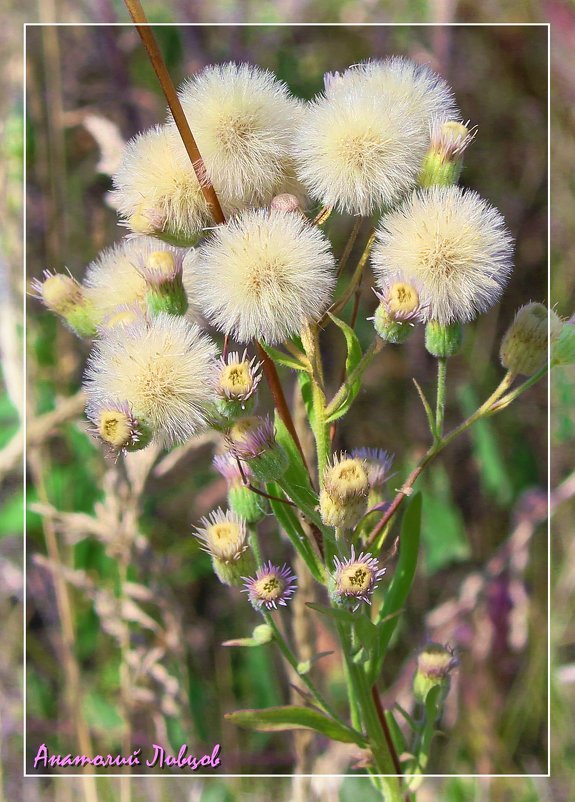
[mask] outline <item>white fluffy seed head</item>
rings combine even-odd
[[[414,185],[427,145],[429,133],[414,120],[406,103],[352,88],[348,91],[320,97],[309,104],[298,132],[295,148],[298,176],[314,198],[343,212],[366,215],[387,204],[391,204]]]
[[[115,189],[113,193],[114,204],[127,226],[137,234],[161,234],[184,240],[194,240],[204,227],[213,223],[212,218],[188,154],[176,128],[171,126],[156,126],[135,137],[126,145],[121,166],[113,177]]]
[[[399,207],[382,218],[372,253],[372,262],[378,286],[385,294],[394,282],[414,283],[418,289],[425,320],[434,320],[444,325],[456,322],[466,322],[493,306],[499,299],[512,270],[512,239],[499,212],[476,193],[456,186],[414,191]]]
[[[192,128],[210,180],[224,195],[243,205],[266,205],[277,192],[291,190],[282,188],[285,176],[290,170],[290,155],[294,132],[301,112],[302,103],[291,95],[287,86],[270,72],[248,64],[227,63],[207,67],[184,84],[179,93],[184,111]]]
[[[203,245],[195,265],[194,287],[199,308],[213,325],[239,342],[260,339],[271,344],[281,342],[300,331],[305,323],[319,318],[328,304],[335,283],[334,261],[329,242],[320,230],[310,225],[301,215],[275,210],[256,210],[246,212],[215,230],[212,239]]]
[[[423,130],[429,131],[432,120],[455,120],[460,118],[453,93],[447,82],[426,65],[422,65],[400,56],[396,56],[381,60],[373,60],[360,63],[349,68],[342,74],[338,74],[326,82],[326,94],[330,97],[343,96],[351,90],[366,92],[391,105],[398,103],[405,104],[407,113],[413,118],[413,122]]]
[[[213,380],[216,370],[216,346],[196,325],[180,317],[160,313],[150,323],[143,319],[127,327],[112,329],[96,344],[89,358],[85,379],[85,387],[91,404],[103,398],[128,403],[135,416],[145,422],[152,430],[154,438],[163,444],[173,444],[185,441],[203,427],[215,398]]]
[[[161,253],[170,253],[179,264],[185,256],[183,250],[162,242],[154,237],[127,237],[119,243],[103,250],[95,260],[88,265],[84,281],[88,296],[95,310],[98,324],[102,322],[120,307],[136,307],[141,309],[143,314],[146,310],[146,293],[149,286],[144,276],[144,272],[152,254]],[[184,263],[184,275],[188,272]]]

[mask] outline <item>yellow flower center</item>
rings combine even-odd
[[[258,597],[267,601],[276,601],[281,595],[286,584],[278,576],[272,575],[267,575],[256,581],[254,587]]]
[[[339,575],[339,584],[343,592],[353,595],[361,595],[369,589],[372,579],[373,574],[370,568],[363,563],[357,563],[357,562],[343,568]]]
[[[173,276],[175,272],[175,261],[172,253],[165,251],[155,251],[150,254],[147,260],[147,267],[164,275],[167,277]]]
[[[255,415],[250,417],[242,418],[234,424],[229,433],[230,439],[235,443],[241,443],[245,441],[248,434],[258,428],[259,424],[259,420]]]
[[[223,522],[214,524],[208,528],[208,536],[211,542],[221,547],[238,544],[237,543],[241,538],[241,532],[239,526],[230,522]]]
[[[388,294],[388,306],[391,313],[399,313],[408,314],[414,312],[419,305],[419,297],[415,288],[408,284],[401,282],[397,282],[391,285]]]
[[[346,459],[334,465],[328,475],[326,482],[330,487],[333,494],[345,497],[358,494],[363,495],[369,491],[369,484],[366,471],[361,461],[357,459]]]
[[[250,392],[253,386],[253,378],[248,361],[237,364],[226,365],[221,372],[219,383],[221,391],[227,396],[242,396]]]
[[[100,415],[98,429],[99,433],[103,440],[109,443],[116,448],[122,448],[129,441],[131,434],[131,429],[129,417],[122,411],[103,411]]]

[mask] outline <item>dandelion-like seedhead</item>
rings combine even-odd
[[[113,201],[123,221],[134,233],[171,237],[189,244],[194,242],[205,227],[211,225],[213,220],[188,154],[175,126],[156,126],[130,140],[126,146],[121,166],[113,177],[114,184]],[[224,209],[228,211],[225,194],[220,193]]]
[[[392,454],[388,451],[378,448],[365,447],[352,450],[351,455],[354,458],[360,460],[367,469],[367,473],[369,484],[371,489],[383,486],[389,477],[389,472],[394,458]]]
[[[270,561],[258,569],[255,577],[244,577],[245,581],[244,592],[248,593],[251,604],[257,610],[264,608],[268,610],[275,609],[279,606],[286,606],[287,601],[295,594],[297,578],[286,564],[280,567],[274,565]]]
[[[243,205],[266,205],[288,177],[291,164],[291,150],[294,130],[301,113],[302,102],[291,96],[287,86],[269,71],[247,64],[227,63],[208,67],[184,83],[179,93],[184,111],[193,129],[208,177],[226,196]]]
[[[246,212],[215,230],[211,239],[202,246],[199,258],[195,262],[193,279],[199,308],[213,325],[241,343],[257,339],[273,344],[280,342],[300,332],[305,323],[319,319],[329,302],[335,281],[333,257],[328,239],[300,215],[274,210],[258,210]]]
[[[297,136],[295,150],[298,176],[313,198],[344,213],[368,215],[386,205],[391,204],[414,185],[428,144],[428,132],[414,121],[407,103],[376,96],[353,87],[349,91],[321,96],[310,103],[306,110]]]
[[[426,65],[418,64],[399,55],[382,60],[371,60],[354,65],[343,72],[329,74],[325,84],[326,95],[331,98],[344,97],[352,91],[362,92],[375,97],[389,105],[398,103],[405,104],[406,111],[421,130],[429,130],[431,122],[435,120],[445,121],[459,119],[459,114],[453,93],[447,82]]]
[[[201,519],[200,524],[195,534],[202,544],[206,552],[224,562],[231,562],[239,559],[244,552],[249,548],[247,528],[244,521],[235,513],[231,511],[224,511],[220,508]]]
[[[357,558],[352,544],[350,558],[341,561],[338,557],[334,558],[335,572],[333,576],[333,587],[332,594],[337,601],[342,602],[347,601],[355,604],[354,609],[358,607],[358,602],[371,603],[371,598],[381,578],[385,573],[385,569],[379,567],[378,560],[368,553],[360,553]]]
[[[399,207],[382,218],[371,258],[378,286],[386,297],[395,281],[417,286],[421,306],[425,311],[425,319],[444,324],[468,321],[488,309],[498,301],[511,273],[512,239],[499,212],[474,192],[454,186],[415,191]]]
[[[128,402],[136,417],[146,420],[160,443],[171,444],[185,441],[203,427],[215,398],[214,381],[216,345],[195,326],[181,317],[160,313],[150,322],[140,320],[130,326],[112,329],[96,344],[89,358],[85,386],[90,401],[109,398]]]

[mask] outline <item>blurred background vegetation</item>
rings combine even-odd
[[[293,759],[289,738],[247,734],[222,723],[222,713],[240,706],[259,707],[288,700],[285,677],[272,650],[222,650],[221,640],[247,634],[258,618],[219,585],[190,535],[190,524],[224,500],[225,488],[210,470],[211,440],[150,464],[139,460],[128,477],[106,462],[87,434],[75,399],[87,350],[32,300],[28,310],[28,411],[32,436],[28,497],[28,675],[27,726],[29,750],[45,740],[53,750],[74,750],[80,736],[91,740],[95,751],[122,747],[130,717],[133,748],[152,742],[206,744],[222,741],[228,773],[290,773]],[[437,773],[545,773],[547,765],[547,394],[543,385],[450,449],[423,484],[425,550],[417,583],[382,681],[388,701],[408,695],[415,650],[427,636],[459,647],[462,658],[432,762]],[[498,375],[497,344],[516,307],[529,300],[547,300],[547,28],[414,28],[161,28],[157,34],[175,82],[211,61],[248,59],[273,70],[304,98],[320,90],[323,71],[340,69],[360,59],[399,53],[431,63],[453,86],[462,114],[480,129],[469,151],[462,180],[501,209],[517,241],[516,270],[500,308],[476,322],[451,370],[448,422],[455,422],[491,389]],[[109,164],[117,157],[118,142],[163,118],[165,105],[134,30],[78,27],[28,29],[28,101],[27,281],[47,267],[79,275],[98,251],[123,235],[106,200]],[[1,198],[2,349],[5,391],[0,400],[2,500],[0,558],[5,647],[0,658],[5,713],[2,730],[5,798],[21,799],[20,631],[23,589],[20,544],[22,497],[18,420],[23,414],[21,383],[21,300],[25,291],[20,233],[22,136],[21,57],[9,27],[1,31],[7,86],[1,100],[4,193]],[[575,77],[570,51],[575,39],[573,8],[559,3],[399,3],[363,2],[311,3],[293,0],[264,7],[253,2],[211,5],[183,2],[145,4],[152,22],[307,21],[332,22],[547,20],[552,21],[552,301],[564,316],[573,313],[573,140]],[[575,784],[566,767],[573,759],[574,633],[569,614],[574,588],[573,503],[574,373],[554,375],[551,435],[552,539],[552,779],[427,780],[417,799],[519,801],[573,799]],[[397,453],[396,469],[402,476],[425,444],[425,426],[410,377],[431,388],[434,366],[416,337],[404,349],[387,348],[368,373],[365,391],[338,435],[338,447],[376,445]],[[174,780],[136,780],[132,799],[188,798],[207,801],[292,799],[291,780]],[[126,642],[117,605],[122,549],[111,551],[108,536],[115,526],[130,540],[132,695],[137,704],[128,716],[121,703],[121,644]],[[12,8],[12,20],[125,22],[122,3],[101,2],[92,4],[48,3]],[[103,778],[89,780],[25,780],[26,799],[118,799],[119,784]],[[308,799],[373,799],[367,780],[315,778]],[[65,566],[71,619],[61,627],[51,562],[56,547]],[[319,744],[317,774],[341,771],[349,756]],[[325,660],[322,679],[335,695],[343,691],[338,664]],[[373,300],[366,280],[358,331],[366,339]],[[74,721],[69,716],[70,680],[81,688],[82,705]],[[339,219],[331,232],[337,253],[342,247],[351,222]],[[329,343],[334,377],[339,371],[341,343]],[[318,629],[319,640],[329,649],[331,633]]]

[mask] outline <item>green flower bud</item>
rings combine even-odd
[[[90,337],[96,334],[96,317],[94,308],[84,289],[72,276],[64,274],[53,274],[48,271],[44,271],[44,277],[42,281],[35,279],[32,283],[33,294],[51,311],[59,315],[79,337]]]
[[[406,341],[414,331],[414,327],[411,323],[395,319],[388,311],[382,302],[376,310],[374,318],[374,327],[378,335],[386,342],[393,344],[400,344]]]
[[[552,345],[559,339],[563,326],[562,322],[553,310],[548,309],[542,303],[529,303],[519,309],[512,323],[503,338],[500,350],[500,357],[503,367],[515,374],[530,376],[534,374],[546,364],[548,359],[549,329],[551,334],[551,341]]]
[[[557,366],[575,364],[575,321],[574,319],[564,322],[558,337],[552,344],[552,365]]]
[[[432,132],[430,148],[424,158],[418,184],[422,187],[429,187],[435,185],[447,186],[458,182],[462,167],[462,157],[464,151],[476,135],[460,122],[449,121],[435,125]]]
[[[436,321],[430,321],[426,324],[425,333],[425,345],[428,352],[433,356],[437,358],[446,358],[456,355],[460,351],[463,338],[463,329],[460,323],[446,324],[448,325],[441,324]]]
[[[441,686],[446,694],[449,688],[449,676],[451,672],[458,664],[458,660],[451,651],[441,644],[430,643],[419,652],[417,660],[417,668],[414,676],[413,687],[414,695],[417,701],[424,704],[428,694],[434,687]]]
[[[367,503],[370,487],[365,463],[361,459],[347,457],[344,453],[334,456],[332,464],[328,466],[323,477],[323,485],[319,496],[321,518],[325,525],[346,529],[351,529],[355,527],[367,510]]]

